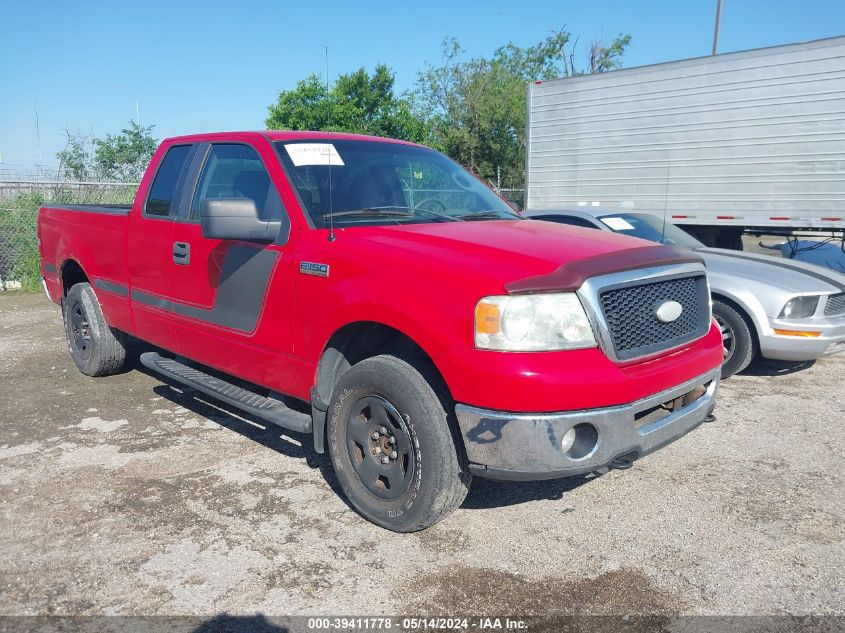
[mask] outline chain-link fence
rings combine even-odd
[[[497,190],[503,198],[518,205],[520,210],[524,209],[525,191],[524,189],[507,188],[501,188]]]
[[[37,217],[39,207],[49,203],[66,204],[126,203],[133,200],[138,184],[75,182],[48,182],[36,179],[29,180],[18,179],[14,180],[0,180],[0,291],[17,290],[35,290],[39,287],[40,271],[40,262],[37,244]]]

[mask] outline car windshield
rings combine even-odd
[[[670,222],[666,221],[664,227],[664,220],[656,215],[636,213],[616,213],[600,216],[598,219],[609,228],[616,232],[660,243],[692,249],[703,247],[705,245],[680,228]]]
[[[503,200],[471,174],[441,153],[423,147],[389,142],[334,139],[318,142],[305,141],[275,142],[277,151],[303,205],[315,227],[327,227],[331,218],[335,226],[374,225],[505,219],[513,220],[522,219]]]

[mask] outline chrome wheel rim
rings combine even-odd
[[[736,343],[736,339],[734,330],[724,319],[717,315],[714,315],[721,332],[723,352],[723,362],[728,362],[732,357],[735,351]]]

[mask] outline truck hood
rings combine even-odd
[[[615,233],[551,223],[513,220],[492,220],[351,228],[344,229],[351,236],[397,249],[432,266],[441,265],[447,268],[476,269],[480,277],[505,285],[510,292],[527,292],[544,289],[572,290],[573,279],[616,271],[682,261],[702,261],[694,253]],[[561,276],[564,269],[576,273]]]
[[[695,251],[702,256],[712,277],[724,275],[733,279],[743,279],[755,284],[761,283],[771,289],[779,289],[786,293],[834,293],[845,292],[845,275],[824,267],[779,257],[715,248],[700,248]],[[714,280],[713,287],[717,288]]]

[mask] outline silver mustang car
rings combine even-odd
[[[743,370],[757,354],[770,359],[797,361],[813,360],[825,355],[845,351],[845,275],[823,267],[782,258],[707,247],[687,233],[656,215],[580,206],[578,209],[526,212],[529,218],[617,232],[649,240],[693,249],[705,259],[713,304],[713,315],[722,330],[725,359],[722,370],[723,379]]]

